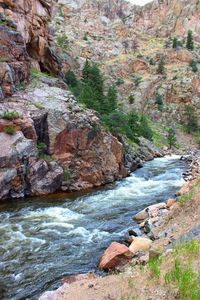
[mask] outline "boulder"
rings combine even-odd
[[[133,255],[133,254],[129,249],[129,248],[122,244],[115,242],[113,242],[106,250],[102,256],[101,257],[99,263],[99,268],[106,271],[115,269],[118,267],[124,266],[126,264],[132,259]]]
[[[131,245],[130,244],[129,249],[134,255],[139,251],[149,251],[150,248],[152,244],[152,241],[150,239],[141,237],[136,237],[133,241]]]
[[[165,209],[166,207],[166,203],[162,202],[164,203],[160,203],[152,205],[147,207],[146,210],[150,218],[154,218],[158,216],[160,208],[161,209]]]
[[[29,168],[28,175],[27,177],[29,182],[30,188],[30,194],[33,195],[43,195],[53,193],[58,190],[61,186],[63,178],[63,168],[55,161],[48,162],[44,160],[34,160],[30,163]]]
[[[176,202],[176,200],[172,198],[170,198],[167,200],[166,207],[169,208],[175,204]]]
[[[134,220],[138,222],[142,222],[149,217],[148,213],[146,209],[145,209],[141,211],[140,212],[133,216],[133,220]]]

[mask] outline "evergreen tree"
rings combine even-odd
[[[99,102],[97,98],[97,94],[94,88],[88,84],[86,84],[88,83],[84,84],[81,90],[80,94],[78,98],[78,102],[79,101],[83,103],[89,108],[99,111]]]
[[[162,57],[161,60],[159,62],[157,72],[159,74],[164,74],[165,69],[164,66],[165,62],[164,64],[164,60]]]
[[[151,141],[153,137],[153,132],[148,123],[148,120],[146,116],[144,115],[142,115],[140,119],[140,132],[139,130],[140,135],[147,139]]]
[[[168,135],[167,136],[168,142],[170,149],[174,146],[176,145],[176,133],[175,132],[171,127],[168,131]]]
[[[69,70],[65,75],[65,81],[70,87],[74,87],[77,86],[78,82],[74,73],[72,70]]]
[[[177,49],[178,43],[177,37],[175,37],[174,36],[172,45],[173,49]]]
[[[130,127],[132,134],[131,133],[132,137],[131,139],[135,141],[136,142],[140,141],[138,139],[139,134],[140,136],[140,126],[138,113],[134,110],[136,109],[133,109],[129,112],[128,117],[128,126]]]
[[[105,113],[109,113],[111,112],[117,108],[117,93],[116,89],[114,85],[110,86],[108,90],[107,97],[105,97],[105,101],[102,102],[104,102],[103,105],[104,107],[103,108]]]
[[[195,108],[193,106],[189,105],[188,104],[185,108],[184,117],[185,115],[186,123],[186,128],[188,133],[190,133],[198,131],[198,123],[197,116],[195,114]]]
[[[197,62],[195,60],[191,60],[189,64],[193,72],[196,73],[198,71]]]
[[[186,48],[189,50],[193,50],[194,48],[193,34],[191,30],[189,30],[188,33],[187,37]]]
[[[163,102],[162,97],[158,92],[156,95],[156,102],[155,103],[157,104],[158,110],[162,111],[163,107]]]
[[[129,99],[129,104],[133,104],[135,101],[135,99],[133,95],[130,95],[128,99]]]
[[[88,108],[91,108],[96,110],[101,113],[103,111],[103,107],[105,102],[104,89],[104,82],[103,77],[97,65],[86,60],[82,73],[82,83],[83,87],[79,97],[79,100],[83,102],[87,105]],[[86,100],[86,96],[90,96],[88,95],[92,96],[92,100],[90,99]]]

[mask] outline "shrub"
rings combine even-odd
[[[63,179],[66,183],[67,182],[71,179],[71,174],[69,170],[68,169],[64,169]]]
[[[37,145],[37,146],[39,157],[42,157],[45,153],[46,148],[46,144],[42,142],[38,142]]]
[[[65,75],[65,81],[69,86],[73,88],[77,86],[78,82],[74,73],[72,70],[69,70]]]
[[[168,131],[168,136],[167,134],[168,143],[171,150],[172,146],[175,146],[176,144],[176,133],[175,132],[171,127]]]
[[[16,111],[7,111],[5,112],[4,112],[2,117],[4,118],[2,119],[10,120],[14,120],[19,118],[20,116],[18,112]]]
[[[87,33],[85,33],[83,39],[84,41],[88,41],[88,38]]]
[[[158,110],[162,111],[163,109],[163,102],[162,97],[158,92],[156,95],[156,102],[155,103],[157,104]]]
[[[184,115],[186,120],[186,124],[185,124],[187,132],[190,133],[198,131],[198,123],[197,116],[195,114],[195,108],[193,106],[189,105],[185,106],[185,108]]]
[[[16,132],[15,127],[11,125],[12,126],[7,126],[4,128],[4,132],[7,134],[12,135]]]
[[[139,135],[140,135],[149,140],[152,141],[153,137],[153,132],[149,125],[147,117],[144,115],[142,115],[140,119],[140,126]]]
[[[64,34],[60,35],[58,35],[57,38],[57,43],[60,48],[64,51],[70,50],[69,49],[69,42],[68,37]]]
[[[128,99],[129,100],[129,104],[133,104],[135,101],[135,99],[133,95],[130,95]]]
[[[155,65],[155,62],[153,58],[150,58],[149,61],[150,66],[151,65]]]
[[[122,78],[118,78],[116,82],[116,85],[119,86],[123,84],[124,84],[124,80]]]
[[[195,60],[191,60],[189,64],[189,65],[194,73],[196,73],[198,71],[197,62]]]
[[[187,36],[186,48],[189,50],[193,50],[194,48],[193,34],[191,30],[189,30]]]
[[[135,88],[136,86],[137,88],[142,81],[142,77],[136,74],[135,73],[132,77],[133,80],[135,84]]]
[[[157,74],[158,72],[158,74],[162,74],[163,75],[165,71],[164,64],[165,64],[164,59],[165,58],[161,58],[161,59],[158,64]]]
[[[178,44],[178,40],[177,37],[174,37],[172,43],[172,47],[173,49],[177,49]]]

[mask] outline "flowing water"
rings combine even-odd
[[[186,166],[175,156],[160,158],[145,164],[143,168],[135,172],[129,177],[111,186],[85,194],[61,195],[56,195],[46,198],[39,198],[13,201],[0,206],[0,299],[37,299],[43,291],[58,288],[61,278],[69,274],[82,273],[96,270],[98,258],[106,247],[113,241],[118,241],[123,238],[127,228],[137,226],[131,219],[134,214],[148,205],[167,200],[168,196],[173,196],[175,192],[182,184],[182,173]]]

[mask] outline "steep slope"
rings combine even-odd
[[[53,27],[57,29],[55,33],[58,40],[62,37],[68,40],[67,49],[82,67],[86,58],[99,63],[106,76],[108,85],[113,82],[118,85],[120,100],[128,111],[133,106],[128,99],[131,94],[134,98],[134,105],[140,110],[150,114],[153,119],[158,119],[162,116],[168,121],[169,113],[172,117],[170,122],[175,118],[180,121],[186,103],[197,107],[197,115],[199,115],[199,90],[200,86],[199,75],[199,28],[200,6],[197,1],[153,1],[143,7],[135,6],[126,1],[58,1],[54,14]],[[194,37],[196,44],[194,51],[187,51],[185,47],[185,39],[189,29],[193,30]],[[164,104],[163,113],[159,112],[155,103],[157,93],[161,94]],[[184,45],[172,50],[172,41],[168,38],[177,36]],[[157,73],[158,64],[162,57],[165,62],[165,77]],[[194,73],[189,65],[192,60],[197,63],[198,71]],[[74,70],[80,75],[79,70]]]

